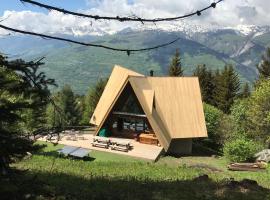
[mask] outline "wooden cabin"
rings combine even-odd
[[[119,66],[115,66],[102,95],[91,118],[90,123],[97,126],[96,136],[100,134],[102,130],[106,129],[110,137],[115,137],[130,138],[142,143],[161,146],[167,152],[174,154],[190,154],[192,151],[192,138],[196,138],[207,137],[207,133],[199,84],[198,77],[158,77],[146,76]]]

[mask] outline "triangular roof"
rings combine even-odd
[[[121,92],[123,90],[128,78],[128,76],[132,75],[137,76],[143,76],[143,75],[127,69],[117,65],[113,68],[113,70],[100,99],[91,118],[90,123],[99,126],[102,122],[107,116],[109,110],[111,110],[111,109]]]
[[[148,120],[152,127],[162,146],[167,150],[172,139],[183,138],[188,138],[207,137],[207,133],[204,116],[201,96],[198,78],[196,77],[147,77],[119,66],[115,66],[98,104],[91,119],[91,123],[101,127],[106,119],[118,98],[128,82],[130,83],[146,115]]]

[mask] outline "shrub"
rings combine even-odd
[[[236,100],[231,108],[231,113],[230,115],[231,119],[234,123],[234,132],[238,134],[242,134],[242,135],[246,133],[247,131],[248,120],[247,119],[247,111],[249,107],[249,103],[247,98],[245,99],[240,99]]]
[[[266,144],[269,136],[270,124],[270,79],[260,81],[260,83],[256,85],[255,91],[254,91],[249,99],[249,103],[247,113],[248,127],[247,132],[249,136],[257,140],[259,140],[266,143],[264,144]]]
[[[223,112],[215,107],[211,105],[204,103],[204,112],[206,124],[208,135],[209,139],[211,139],[215,141],[217,144],[218,136],[217,130],[220,124],[221,120],[223,116]]]
[[[214,150],[220,150],[220,149],[224,144],[224,142],[227,138],[228,133],[230,133],[230,124],[231,124],[230,120],[227,115],[217,108],[211,105],[204,103],[204,112],[207,130],[208,134],[208,138],[201,141],[203,141],[203,145]]]
[[[243,138],[239,138],[234,140],[226,142],[223,149],[224,155],[227,159],[233,162],[241,162],[245,161],[250,160],[253,158],[254,154],[258,152],[259,149],[260,151],[260,145],[255,142],[254,141]]]

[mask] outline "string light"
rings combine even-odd
[[[148,51],[156,49],[170,45],[174,43],[180,39],[181,38],[178,38],[170,42],[166,43],[151,47],[146,48],[134,49],[116,48],[108,46],[82,42],[70,39],[59,37],[47,35],[33,32],[21,30],[5,26],[0,24],[0,28],[10,31],[19,33],[27,35],[31,35],[40,37],[44,39],[51,39],[63,41],[67,42],[81,45],[85,46],[102,48],[115,51],[126,52],[128,56],[133,52]]]
[[[216,2],[211,3],[210,5],[195,12],[190,13],[185,15],[175,17],[165,18],[157,18],[149,19],[137,17],[136,16],[130,17],[119,17],[121,16],[111,17],[107,16],[91,15],[85,14],[71,11],[56,7],[41,3],[36,1],[30,0],[19,0],[23,3],[27,3],[38,6],[44,8],[48,10],[53,10],[66,14],[68,14],[81,17],[90,18],[97,20],[101,19],[104,20],[115,20],[120,22],[129,21],[142,22],[140,23],[148,22],[152,22],[154,23],[164,21],[172,21],[190,17],[195,15],[200,16],[202,12],[203,12],[211,8],[215,8],[217,4],[223,1],[224,0],[219,0]]]

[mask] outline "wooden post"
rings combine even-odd
[[[145,120],[143,118],[143,131],[145,132],[146,127],[145,126]]]
[[[117,120],[117,129],[118,131],[122,131],[123,129],[123,119],[119,117]]]

